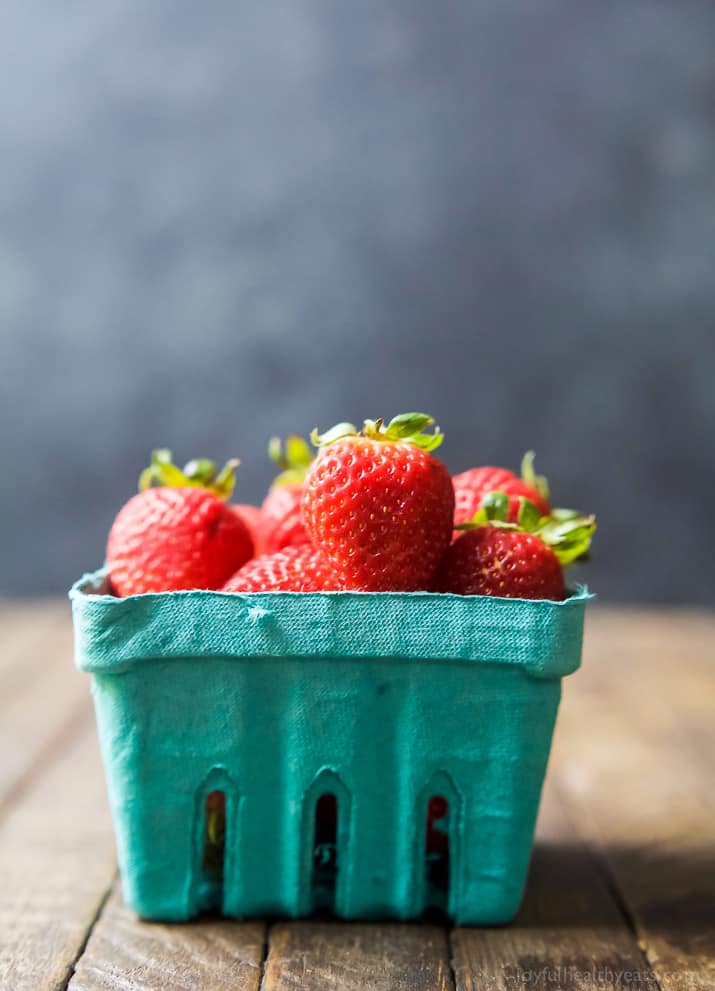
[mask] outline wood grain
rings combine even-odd
[[[644,615],[613,620],[603,615],[591,627],[583,676],[577,674],[566,690],[551,770],[576,820],[580,834],[600,846],[660,984],[668,991],[712,991],[715,987],[715,807],[712,766],[700,746],[711,737],[715,695],[715,670],[709,676],[702,662],[704,649],[715,642],[715,623],[698,623],[694,631],[686,618],[673,627]]]
[[[64,988],[114,874],[114,847],[99,757],[91,724],[87,722],[84,733],[80,731],[54,764],[39,773],[17,804],[10,807],[0,827],[0,988],[10,991],[46,991]]]
[[[599,862],[582,842],[578,842],[555,790],[547,786],[542,804],[536,842],[524,902],[515,922],[508,927],[487,929],[455,929],[451,938],[453,962],[457,991],[509,991],[559,988],[588,991],[626,987],[643,991],[656,991],[658,985],[610,888]]]
[[[30,603],[21,600],[17,602],[0,602],[0,693],[4,694],[10,690],[13,685],[21,683],[31,661],[39,655],[36,649],[38,641],[42,641],[53,628],[59,625],[65,628],[69,626],[70,608],[68,602],[60,602],[55,600]]]
[[[379,991],[446,991],[453,988],[447,933],[440,927],[397,924],[332,923],[315,922],[278,923],[272,927],[262,991],[286,991],[290,989],[333,989],[339,991],[358,988]]]
[[[209,919],[178,925],[167,925],[141,922],[122,902],[118,885],[94,929],[69,986],[70,991],[196,991],[259,991],[267,928],[264,923]]]
[[[263,965],[265,930],[263,922],[202,921],[180,926],[144,924],[122,905],[118,889],[103,903],[114,873],[114,850],[89,701],[89,680],[72,669],[69,612],[65,604],[0,604],[0,988],[16,991],[70,988],[74,991],[141,991],[177,989],[390,988],[485,990],[630,988],[671,991],[715,991],[715,801],[711,760],[715,751],[715,618],[699,613],[595,609],[588,621],[585,668],[566,682],[525,904],[513,926],[494,929],[456,929],[451,935],[440,926],[316,922],[277,923],[270,928],[268,956]]]
[[[25,639],[20,638],[13,646],[13,664],[8,663],[4,671],[5,684],[0,683],[1,696],[0,725],[0,817],[13,797],[56,751],[65,735],[79,722],[88,720],[91,707],[89,679],[75,670],[72,661],[72,632],[69,612],[66,608],[62,614],[52,613],[50,620],[39,606],[37,612],[27,611]]]

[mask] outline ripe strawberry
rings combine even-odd
[[[426,828],[426,853],[437,857],[446,855],[448,849],[448,821],[449,808],[447,800],[442,796],[432,796],[429,801]]]
[[[254,550],[254,556],[258,555],[264,552],[264,526],[260,508],[249,504],[229,504],[228,508],[238,515],[248,529],[252,539]]]
[[[309,542],[302,515],[303,484],[295,483],[271,487],[261,507],[261,515],[264,534],[264,550],[269,554],[290,546],[298,546]]]
[[[474,519],[473,528],[467,529],[451,544],[444,557],[433,588],[437,591],[465,595],[483,595],[513,598],[562,600],[566,595],[562,566],[585,555],[588,550],[595,525],[594,517],[582,517],[571,510],[558,510],[545,523],[539,508],[522,499],[518,525],[506,522],[511,501],[506,493],[495,492],[490,494]]]
[[[340,587],[321,551],[314,549],[309,543],[298,546],[288,547],[281,551],[256,557],[236,572],[224,586],[222,590],[226,592],[253,592],[276,591],[313,592],[336,590]]]
[[[306,528],[315,546],[320,546],[344,589],[371,591],[403,591],[427,589],[451,537],[454,497],[450,476],[442,463],[429,454],[444,438],[437,428],[432,436],[422,433],[434,420],[425,414],[411,413],[396,417],[386,427],[382,420],[366,421],[361,434],[350,424],[340,424],[321,437],[314,431],[311,439],[322,448],[306,474],[303,510]]]
[[[455,526],[470,520],[479,509],[485,496],[490,492],[497,491],[506,493],[509,497],[508,522],[517,522],[521,497],[528,499],[538,508],[542,516],[548,515],[550,510],[548,484],[545,478],[535,474],[533,464],[534,456],[533,452],[527,452],[522,461],[522,476],[518,477],[508,469],[489,466],[472,468],[453,477],[453,482],[455,493]]]
[[[287,547],[309,543],[309,538],[304,525],[302,512],[303,482],[307,470],[314,457],[305,440],[297,436],[288,436],[284,448],[279,438],[273,438],[269,445],[269,456],[282,470],[274,481],[261,507],[262,525],[264,538],[263,546],[265,553],[272,553]]]
[[[564,580],[561,566],[554,552],[535,535],[518,531],[489,526],[484,526],[464,533],[451,545],[446,554],[436,582],[436,589],[441,592],[449,592],[462,595],[486,595],[513,598],[562,600],[565,594]]]
[[[190,462],[182,472],[172,464],[169,450],[154,451],[151,467],[141,474],[139,493],[130,499],[120,511],[113,524],[108,539],[106,559],[112,586],[118,597],[151,592],[219,588],[233,572],[252,556],[253,547],[250,535],[243,521],[224,502],[234,486],[236,461],[230,462],[217,476],[214,464],[205,460]]]

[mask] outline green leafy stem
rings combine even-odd
[[[468,530],[483,526],[492,526],[534,534],[552,549],[562,565],[567,565],[577,560],[586,558],[596,527],[595,515],[586,516],[575,510],[565,509],[555,509],[547,516],[542,515],[536,505],[525,497],[519,497],[519,511],[516,524],[508,522],[509,496],[502,491],[493,491],[484,497],[480,508],[471,520],[457,526],[457,530]]]
[[[207,489],[223,500],[229,499],[233,492],[236,479],[236,470],[240,462],[236,459],[231,459],[219,471],[215,462],[209,459],[202,458],[190,460],[182,470],[173,464],[171,451],[165,448],[152,451],[151,465],[140,474],[138,489],[142,491],[154,486],[181,487],[198,487]]]
[[[383,418],[375,420],[365,420],[361,432],[352,423],[344,422],[338,424],[321,435],[315,427],[311,434],[311,441],[317,447],[325,446],[345,438],[363,436],[375,440],[394,443],[399,442],[410,443],[429,453],[434,450],[444,441],[444,435],[436,425],[432,433],[425,433],[426,429],[435,424],[434,418],[424,413],[413,412],[398,415],[386,424]]]

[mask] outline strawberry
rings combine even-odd
[[[238,515],[248,529],[252,539],[254,550],[254,556],[263,553],[264,549],[264,526],[261,511],[259,507],[248,504],[230,504],[229,509]]]
[[[522,476],[518,477],[508,469],[489,466],[472,468],[453,477],[453,482],[455,493],[455,526],[470,520],[479,509],[485,496],[492,491],[505,492],[509,497],[508,522],[517,522],[520,496],[528,499],[538,508],[543,516],[549,515],[550,509],[548,483],[544,477],[535,475],[533,464],[535,454],[531,451],[525,454],[522,463]]]
[[[261,516],[264,535],[264,552],[272,553],[290,546],[298,546],[310,542],[305,528],[302,515],[303,484],[298,483],[275,486],[270,489],[261,507]]]
[[[525,499],[521,500],[518,524],[509,523],[510,497],[507,493],[495,492],[489,495],[471,523],[463,525],[466,529],[451,545],[445,555],[434,585],[435,591],[466,595],[483,595],[513,598],[562,600],[566,595],[562,566],[586,554],[595,528],[594,517],[583,517],[571,510],[557,510],[545,521],[539,508]]]
[[[361,434],[350,424],[340,424],[322,436],[313,431],[312,440],[321,449],[306,474],[303,512],[306,528],[315,546],[321,547],[344,589],[369,591],[408,591],[428,588],[441,558],[451,539],[454,495],[450,476],[443,464],[429,453],[441,443],[443,436],[437,428],[431,436],[422,432],[435,421],[423,413],[409,413],[394,418],[390,423],[366,420]]]
[[[339,586],[322,552],[313,548],[309,543],[298,546],[288,547],[281,551],[256,557],[236,572],[223,587],[224,592],[253,592],[276,591],[313,592],[337,590]]]
[[[565,595],[563,572],[555,553],[535,535],[491,526],[484,526],[464,533],[453,543],[446,554],[436,582],[437,591],[465,595],[486,595],[513,598],[562,600]]]
[[[426,853],[433,856],[442,857],[448,852],[448,815],[449,809],[447,800],[442,796],[433,796],[429,799],[426,829]]]
[[[232,573],[252,556],[253,546],[249,532],[242,520],[225,503],[233,487],[237,462],[229,462],[218,475],[214,464],[206,460],[190,462],[183,472],[172,464],[169,450],[154,451],[151,466],[142,473],[138,493],[125,504],[114,521],[108,539],[106,559],[112,587],[118,596],[187,589],[215,589],[220,587]]]
[[[309,538],[305,529],[302,513],[303,481],[308,467],[313,460],[313,456],[305,440],[297,436],[289,436],[283,446],[279,438],[272,438],[269,445],[269,456],[282,470],[274,481],[261,507],[262,525],[264,536],[264,552],[271,553],[289,547],[309,543]]]

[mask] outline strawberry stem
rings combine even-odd
[[[520,505],[517,523],[509,523],[507,519],[509,504],[509,496],[502,492],[494,491],[485,496],[479,509],[472,519],[455,527],[462,532],[483,526],[491,526],[534,534],[552,549],[563,567],[587,556],[596,527],[595,515],[585,516],[574,510],[556,509],[548,516],[543,516],[536,505],[524,497],[519,498]]]
[[[313,429],[310,435],[311,441],[315,447],[319,447],[326,446],[341,439],[352,436],[359,436],[359,432],[355,426],[351,423],[345,422],[341,422],[322,434],[319,433],[317,427]]]
[[[311,440],[316,447],[325,446],[347,437],[363,436],[375,440],[394,443],[399,442],[410,443],[428,452],[434,450],[442,443],[444,436],[437,425],[431,435],[423,432],[435,423],[434,418],[426,414],[413,412],[397,415],[387,425],[382,417],[376,420],[365,420],[361,432],[351,423],[340,423],[323,434],[319,434],[317,428],[312,431]]]
[[[521,474],[522,480],[536,491],[548,502],[550,497],[550,491],[548,481],[545,476],[536,474],[534,466],[535,456],[535,452],[531,450],[525,453],[522,459],[521,468]]]
[[[273,486],[290,484],[302,482],[313,459],[313,454],[308,444],[301,436],[291,435],[286,438],[285,445],[279,437],[272,437],[269,442],[268,449],[268,455],[280,470],[279,475],[274,479]]]
[[[152,452],[151,465],[140,474],[138,489],[142,491],[154,486],[167,487],[197,487],[207,489],[223,500],[229,499],[235,486],[236,469],[240,463],[238,459],[230,459],[218,473],[215,462],[203,458],[190,460],[182,470],[173,464],[171,451],[167,449],[158,449]]]

